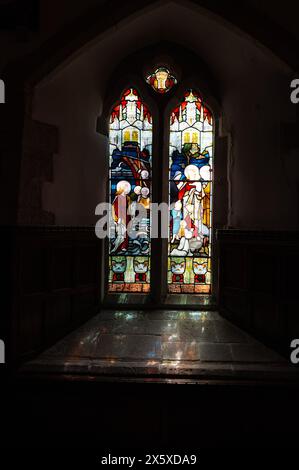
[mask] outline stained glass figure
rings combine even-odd
[[[213,120],[211,112],[204,104],[199,94],[192,90],[187,90],[181,104],[172,111],[170,122],[170,149],[169,172],[169,199],[170,211],[168,273],[168,289],[170,293],[196,293],[207,294],[211,292],[211,212],[213,153]]]
[[[149,75],[146,79],[147,83],[152,86],[152,87],[155,91],[163,94],[169,91],[173,86],[177,84],[177,80],[170,72],[167,68],[163,67],[160,67],[156,69],[154,73]]]
[[[109,268],[108,291],[113,292],[148,292],[150,288],[150,214],[151,180],[152,130],[152,117],[147,106],[142,101],[136,89],[131,88],[126,90],[117,105],[113,108],[110,119],[109,143],[110,147],[110,172],[109,177],[110,199],[112,210],[110,217]],[[142,218],[137,219],[137,202],[144,208]],[[134,226],[134,237],[128,230],[129,224]]]

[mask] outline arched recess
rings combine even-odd
[[[262,47],[267,54],[280,59],[294,70],[298,67],[297,43],[291,35],[256,8],[252,8],[247,3],[240,6],[199,1],[187,1],[157,2],[146,1],[142,2],[133,0],[120,4],[117,8],[109,2],[104,9],[102,3],[89,10],[65,27],[54,36],[32,52],[9,64],[3,72],[2,77],[7,85],[7,100],[10,104],[9,116],[4,125],[6,126],[1,144],[9,155],[9,162],[8,166],[9,178],[2,188],[2,201],[10,200],[10,210],[7,209],[7,204],[3,204],[3,217],[9,223],[14,223],[17,217],[18,201],[23,198],[20,189],[23,170],[18,156],[22,151],[22,135],[26,146],[27,133],[26,129],[32,127],[32,123],[24,123],[24,119],[30,121],[31,117],[31,107],[35,85],[81,53],[103,37],[112,29],[116,30],[125,22],[159,8],[163,5],[169,10],[181,5],[189,9],[193,16],[211,18],[228,29],[233,29],[237,34]],[[53,222],[51,214],[42,214],[37,210],[37,221],[42,221],[45,215],[45,220]],[[30,174],[28,162],[28,178],[35,178],[34,173]],[[10,126],[13,131],[14,136],[11,136]],[[275,34],[279,29],[280,35]],[[41,192],[39,187],[36,193]],[[33,170],[38,173],[40,169]],[[53,129],[54,135],[57,129]],[[48,138],[54,140],[53,136]]]
[[[172,109],[180,102],[186,89],[193,88],[200,90],[201,95],[206,105],[213,109],[214,131],[214,147],[217,154],[215,165],[221,161],[215,177],[215,192],[219,193],[215,200],[216,212],[214,218],[214,229],[210,236],[214,243],[216,228],[222,227],[227,224],[228,209],[227,204],[228,200],[227,195],[227,137],[220,134],[221,109],[217,95],[217,83],[202,60],[188,49],[164,42],[141,50],[125,59],[113,72],[107,83],[113,83],[112,87],[107,87],[107,91],[102,112],[98,119],[97,126],[98,132],[106,136],[108,143],[109,129],[109,120],[111,113],[121,94],[129,87],[134,86],[151,111],[153,119],[153,135],[152,168],[153,172],[152,201],[159,203],[164,202],[168,203],[169,137],[169,121]],[[167,247],[167,240],[152,239],[152,250],[155,254],[151,261],[151,269],[154,274],[151,278],[151,299],[156,303],[167,296],[167,264],[168,260]],[[156,93],[145,81],[146,74],[160,64],[166,66],[176,75],[179,84],[163,96]],[[213,263],[214,272],[213,281],[213,293],[217,295],[217,280],[216,263]],[[106,251],[106,273],[108,269],[107,256],[109,249],[107,244]],[[217,258],[216,248],[213,253],[214,258]],[[112,80],[113,77],[121,77],[117,80]],[[109,290],[105,285],[105,291]]]
[[[37,123],[32,120],[32,104],[35,85],[64,66],[82,55],[96,43],[100,43],[105,36],[122,31],[123,23],[129,23],[134,15],[147,17],[147,12],[154,9],[164,2],[140,1],[123,2],[116,10],[114,3],[108,2],[105,9],[100,5],[61,31],[31,54],[23,56],[4,70],[2,76],[7,86],[7,98],[6,115],[2,129],[1,147],[3,151],[7,177],[1,186],[2,196],[2,220],[9,224],[16,224],[18,209],[18,201],[23,200],[23,191],[27,190],[26,181],[38,181],[34,195],[28,202],[29,218],[26,214],[26,223],[56,223],[52,212],[45,213],[39,198],[37,210],[31,205],[37,201],[41,194],[40,181],[52,181],[52,155],[57,152],[59,138],[59,128],[49,127],[42,123]],[[273,24],[264,14],[251,11],[249,15],[248,6],[243,2],[238,6],[234,3],[229,5],[224,1],[219,8],[219,2],[181,1],[183,2],[166,2],[166,7],[176,8],[178,4],[188,5],[190,15],[196,22],[209,17],[209,9],[216,13],[218,23],[226,26],[226,30],[233,34],[232,23],[237,27],[236,44],[241,37],[246,39],[244,61],[250,45],[263,52],[265,60],[271,57],[275,63],[279,62],[278,57],[296,71],[298,62],[297,43],[278,26]],[[220,138],[220,132],[216,131],[215,144],[216,171],[214,182],[214,229],[225,226],[227,218],[227,138]],[[211,21],[207,39],[220,49],[221,43],[226,44],[226,34],[220,37],[214,34],[215,23]],[[258,114],[264,117],[274,115],[270,103],[255,103]],[[257,156],[268,165],[268,161],[265,157],[273,152],[266,148],[261,158],[257,148],[250,153]],[[32,148],[31,135],[37,132],[33,129],[36,124],[39,126],[38,133],[37,146]],[[213,90],[212,81],[208,81],[212,96],[219,97],[217,86]],[[251,75],[249,67],[243,71],[250,78],[257,74],[253,66]],[[239,99],[230,101],[232,108],[242,107]],[[189,85],[196,88],[204,95],[204,88],[192,81]],[[159,274],[155,278],[157,291],[162,289]],[[260,44],[268,46],[277,57],[271,56]],[[165,143],[164,162],[168,162],[169,151]],[[169,124],[170,108],[165,114],[165,127]],[[237,126],[241,113],[236,113],[233,122]],[[239,96],[247,98],[243,102],[248,103],[248,93],[244,87],[244,93]],[[172,104],[173,108],[181,98],[183,89]],[[234,91],[236,82],[227,77],[231,84],[230,89]],[[148,23],[143,29],[152,32],[152,24]],[[246,161],[243,147],[240,151],[241,160]],[[238,219],[234,218],[233,227],[240,227]],[[229,48],[228,55],[239,65]],[[115,82],[115,76],[112,76],[107,89]],[[175,54],[179,45],[175,44],[171,53]],[[162,253],[157,250],[156,255],[160,262]],[[163,192],[163,187],[158,187],[156,193]],[[200,75],[205,73],[205,68],[200,68]],[[40,162],[40,155],[44,156],[42,166]],[[165,163],[165,174],[167,179],[167,163]],[[191,43],[197,47],[201,41]],[[273,134],[279,134],[274,126]],[[121,42],[115,41],[118,49]],[[238,178],[241,186],[244,179]],[[273,88],[273,99],[277,96]],[[231,69],[225,64],[224,70]],[[231,74],[232,79],[236,78],[236,74]],[[143,44],[144,34],[139,44]],[[252,88],[252,98],[256,96]],[[204,9],[197,8],[200,3]],[[116,101],[120,94],[118,88]],[[254,206],[252,197],[249,202]],[[133,33],[136,48],[136,36]],[[36,165],[32,164],[32,156]],[[20,167],[24,160],[24,168]],[[196,29],[196,35],[201,28]],[[97,56],[99,63],[101,56]],[[217,197],[221,194],[221,200]],[[207,49],[210,54],[209,45]],[[168,28],[163,29],[168,32]],[[167,259],[167,249],[165,255]]]
[[[98,37],[106,32],[133,18],[164,6],[169,10],[177,5],[181,5],[189,9],[195,15],[201,15],[207,17],[211,17],[216,21],[223,24],[229,29],[234,29],[239,36],[247,37],[264,49],[266,53],[271,54],[295,70],[298,68],[298,43],[291,33],[278,24],[269,16],[265,16],[264,11],[245,2],[240,5],[220,2],[208,2],[204,0],[146,0],[142,2],[135,0],[129,0],[123,4],[114,5],[107,1],[104,9],[102,3],[92,8],[87,9],[82,15],[67,25],[35,51],[27,56],[23,57],[9,67],[13,69],[17,68],[19,72],[19,79],[26,81],[29,86],[33,86],[66,61],[71,59],[72,55],[93,43]],[[21,66],[26,63],[27,67]],[[280,34],[276,35],[279,29]]]

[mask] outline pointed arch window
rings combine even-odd
[[[193,90],[188,90],[180,104],[172,111],[170,119],[169,176],[169,199],[170,213],[168,253],[168,293],[194,293],[209,294],[211,290],[211,211],[213,156],[213,119],[210,111],[204,104],[199,94]]]
[[[113,107],[110,115],[109,134],[109,194],[111,207],[110,222],[108,292],[117,293],[149,293],[152,287],[153,298],[160,298],[166,291],[170,294],[212,294],[212,210],[214,150],[214,121],[212,113],[196,89],[187,89],[182,99],[169,114],[169,154],[163,156],[163,144],[168,129],[156,129],[154,175],[152,175],[153,118],[150,110],[135,87],[125,89],[120,99]],[[152,177],[155,177],[154,194],[156,203],[165,202],[165,192],[168,188],[169,224],[168,239],[161,239],[152,243],[166,265],[160,266],[157,258],[151,264],[151,223]],[[164,75],[156,77],[157,69],[154,74],[146,78],[147,83],[156,91],[157,100],[165,100],[165,93],[177,82],[172,75],[165,75],[168,70],[161,69]],[[127,229],[131,222],[135,222],[139,204],[146,210],[138,222],[134,238]],[[161,114],[165,108],[157,106],[154,117],[162,124]],[[168,159],[168,179],[164,177],[166,160]],[[163,91],[164,85],[170,88]],[[174,82],[169,81],[172,76]]]
[[[109,152],[110,156],[109,175],[109,191],[112,210],[110,217],[109,268],[108,292],[140,292],[147,293],[150,289],[150,215],[152,148],[152,115],[135,88],[127,88],[118,103],[113,107],[110,118],[109,135]],[[125,229],[133,218],[137,202],[146,209],[145,216],[136,228],[137,236],[132,238]]]

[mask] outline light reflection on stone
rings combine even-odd
[[[147,374],[160,372],[179,374],[182,369],[208,367],[219,362],[228,369],[233,362],[240,363],[240,358],[244,357],[249,363],[252,356],[261,358],[259,362],[263,361],[264,348],[256,341],[252,341],[245,333],[233,326],[214,312],[184,311],[157,311],[152,313],[133,311],[125,311],[109,312],[105,319],[100,314],[78,330],[66,337],[38,358],[40,367],[45,366],[55,371],[72,373],[78,371],[86,374],[86,370],[96,370],[96,374],[101,374],[101,368],[107,370],[111,367],[126,368],[135,374],[138,368]],[[270,350],[267,357],[267,361],[278,362],[277,357]]]
[[[120,312],[115,312],[115,318],[119,319],[123,319],[127,321],[128,321],[139,318],[137,312],[131,312],[127,311],[123,312],[119,311]]]
[[[147,361],[147,366],[151,366],[159,364],[159,362],[157,361],[151,360],[153,361]]]

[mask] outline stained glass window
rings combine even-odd
[[[211,292],[211,212],[213,153],[213,120],[211,112],[204,104],[199,94],[192,90],[188,90],[179,106],[172,111],[170,121],[169,193],[170,215],[168,254],[168,292],[173,293],[198,293],[207,294]]]
[[[109,177],[110,199],[112,210],[110,217],[109,270],[108,291],[113,292],[148,292],[150,288],[150,209],[151,185],[152,126],[152,117],[148,108],[141,99],[136,89],[131,88],[126,90],[117,105],[113,108],[110,119],[109,143],[110,147],[110,173]],[[134,238],[126,228],[129,223],[133,223],[136,218],[136,211],[137,203],[142,205],[145,210],[145,216],[138,222]]]
[[[156,71],[148,76],[147,76],[146,80],[149,85],[151,85],[154,90],[162,94],[168,92],[177,82],[176,78],[172,75],[168,69],[164,67],[160,67],[155,70]]]

